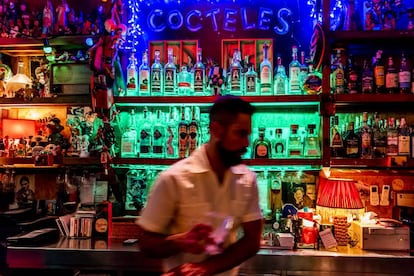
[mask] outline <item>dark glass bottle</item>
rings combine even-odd
[[[179,123],[178,130],[178,148],[179,148],[178,152],[179,158],[185,158],[187,155],[188,142],[189,130],[189,124],[185,116],[185,108],[183,105],[181,108],[181,119]]]
[[[384,93],[386,92],[385,85],[385,69],[382,58],[382,51],[378,50],[376,54],[374,66],[374,79],[375,93]]]
[[[398,81],[398,71],[395,65],[394,60],[392,56],[388,56],[388,63],[385,76],[385,88],[387,93],[397,93],[399,92]]]
[[[399,93],[410,93],[411,78],[411,74],[410,69],[408,65],[407,60],[403,51],[401,58],[401,62],[399,71],[398,76]]]
[[[373,93],[374,89],[374,82],[373,71],[371,65],[367,59],[365,59],[363,63],[362,82],[362,93],[368,93],[366,94]]]
[[[347,78],[347,92],[350,94],[354,94],[359,93],[361,92],[361,88],[360,77],[357,66],[356,66],[354,58],[350,55],[348,63]]]
[[[265,130],[267,130],[263,127],[259,127],[259,131],[258,138],[254,141],[253,146],[253,158],[269,158],[271,155],[271,144],[269,140],[265,137]]]
[[[334,116],[331,120],[330,142],[330,144],[331,157],[343,157],[344,152],[344,148],[343,141],[341,134],[338,129],[338,124],[339,124],[338,120],[338,116]]]
[[[345,155],[346,157],[351,158],[359,158],[360,156],[360,139],[358,135],[354,132],[354,122],[349,122],[348,126],[348,130],[343,140],[344,141]]]
[[[386,148],[387,140],[386,131],[385,131],[383,122],[381,119],[379,114],[375,114],[375,116],[374,121],[372,129],[373,143],[373,156],[376,158],[381,158],[385,157],[386,153]]]
[[[198,121],[196,117],[196,107],[193,106],[192,109],[192,116],[191,121],[189,124],[189,154],[190,154],[198,147],[199,139],[199,125]]]

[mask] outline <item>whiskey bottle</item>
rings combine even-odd
[[[273,68],[271,63],[270,62],[268,57],[269,47],[267,43],[266,42],[263,46],[263,59],[261,63],[260,64],[260,91],[261,95],[272,95],[273,93],[272,87],[273,75]]]
[[[235,95],[242,95],[242,67],[240,63],[240,51],[237,49],[235,49],[233,55],[232,61],[230,65],[229,84],[229,93]]]
[[[205,66],[202,61],[202,49],[198,47],[197,52],[197,59],[193,69],[194,90],[194,94],[197,95],[205,95],[206,91],[206,82],[205,78],[206,78]]]
[[[406,121],[405,117],[401,117],[400,121],[400,125],[398,128],[398,155],[410,155],[410,130],[406,123]]]
[[[322,90],[322,74],[318,71],[313,69],[313,65],[309,64],[308,74],[307,75],[304,81],[302,88],[305,94],[312,95],[314,95],[319,94]]]
[[[300,64],[298,60],[297,50],[298,52],[297,46],[293,46],[292,49],[292,60],[290,64],[289,65],[289,94],[293,94],[298,95],[296,94],[301,94],[300,82],[299,78],[300,70]]]
[[[151,94],[153,96],[162,96],[163,94],[164,80],[163,67],[161,63],[160,62],[160,52],[159,50],[155,50],[154,55],[154,62],[151,66],[151,82],[150,80]]]
[[[385,87],[385,69],[382,58],[382,50],[378,50],[376,54],[374,65],[374,81],[375,93],[384,93],[386,92]]]
[[[148,53],[144,52],[142,56],[142,62],[140,66],[138,71],[139,73],[139,77],[138,96],[149,96],[150,94],[150,68],[148,64]]]
[[[166,142],[166,157],[169,158],[177,158],[178,156],[178,128],[177,130],[178,122],[178,111],[176,107],[170,107],[170,108],[167,120]]]
[[[374,119],[373,128],[372,126],[373,138],[373,156],[376,158],[381,158],[385,157],[386,153],[387,137],[383,122],[381,119],[379,114],[375,114]]]
[[[395,125],[395,119],[394,117],[390,117],[388,121],[387,134],[387,139],[386,154],[389,156],[393,156],[398,155],[398,131]]]
[[[345,86],[344,69],[342,61],[342,55],[343,49],[336,49],[336,54],[334,63],[334,69],[332,73],[331,74],[331,88],[333,93],[336,94],[343,94],[345,91]]]
[[[344,153],[344,149],[343,140],[341,134],[338,129],[338,123],[339,125],[338,116],[335,116],[331,118],[330,142],[330,147],[331,157],[343,157]]]
[[[192,76],[190,72],[188,72],[188,69],[186,65],[182,65],[181,68],[180,72],[178,74],[178,95],[191,95],[193,90],[192,89],[191,85],[192,81]]]
[[[199,127],[199,122],[197,119],[197,111],[198,107],[192,106],[191,111],[192,115],[191,116],[191,120],[189,124],[189,128],[188,145],[188,154],[190,155],[199,145],[200,138]]]
[[[371,67],[371,65],[367,59],[365,59],[363,63],[362,82],[362,93],[364,93],[369,94],[374,92],[374,78],[373,71]]]
[[[399,84],[398,71],[396,67],[395,66],[394,61],[392,56],[388,56],[388,65],[386,70],[385,79],[385,88],[387,93],[398,93],[399,89],[398,84]]]
[[[359,71],[355,63],[353,56],[350,56],[348,60],[347,80],[347,92],[350,94],[355,94],[360,93],[361,90],[360,85],[361,85]]]
[[[284,65],[282,63],[282,59],[279,55],[277,58],[277,67],[274,79],[274,94],[277,95],[283,95],[287,94],[288,90],[288,84],[289,82]]]
[[[363,112],[363,124],[361,128],[360,128],[361,148],[361,158],[368,158],[366,159],[372,158],[372,131],[367,122],[368,122],[368,114],[367,112]]]
[[[253,158],[270,158],[271,154],[271,144],[269,140],[265,137],[265,127],[259,127],[259,129],[258,138],[256,138],[253,144]]]
[[[410,93],[411,72],[407,63],[407,60],[403,51],[401,58],[401,62],[399,72],[398,74],[399,90],[400,93]]]
[[[174,55],[173,50],[172,48],[168,48],[168,62],[165,64],[164,69],[164,81],[165,79],[164,88],[164,94],[167,95],[176,95],[176,89],[175,91],[176,85],[176,70],[177,72],[176,66],[174,62]]]
[[[181,158],[185,158],[187,155],[188,148],[189,130],[189,124],[187,120],[186,119],[185,112],[185,108],[183,105],[181,108],[181,119],[178,126],[178,157]]]
[[[360,139],[358,135],[354,132],[354,122],[349,122],[348,125],[348,130],[346,134],[343,139],[345,151],[345,156],[349,158],[359,158],[360,156]]]
[[[244,77],[245,96],[254,95],[258,95],[258,77],[257,79],[258,74],[257,73],[254,69],[254,65],[252,64],[251,63],[248,67],[248,70],[245,72]]]
[[[147,158],[151,157],[152,153],[151,144],[152,146],[152,127],[150,123],[150,114],[147,107],[144,107],[143,111],[142,120],[140,125],[140,129],[139,133],[140,141],[139,148],[140,153],[139,153],[141,158]]]
[[[127,130],[122,134],[121,141],[121,157],[126,158],[136,158],[137,156],[137,138],[135,110],[133,109],[132,109],[129,114],[129,120]]]
[[[286,158],[286,140],[283,136],[283,132],[281,128],[276,128],[275,133],[275,137],[272,144],[272,157],[275,158]]]
[[[290,134],[288,138],[288,147],[287,149],[288,157],[298,158],[303,156],[303,148],[301,138],[299,134],[298,133],[298,127],[300,127],[296,124],[294,124],[290,126]]]
[[[136,57],[134,52],[132,52],[129,58],[129,63],[127,67],[127,83],[126,96],[137,96],[138,82],[138,74]]]
[[[156,110],[156,116],[154,124],[152,130],[153,135],[152,140],[152,157],[157,158],[161,158],[165,157],[165,140],[166,134],[165,127],[164,122],[165,124],[165,120],[161,111],[160,109]]]
[[[314,158],[320,157],[320,146],[318,136],[315,130],[317,125],[313,124],[309,124],[307,127],[307,134],[304,140],[304,157],[316,157]]]

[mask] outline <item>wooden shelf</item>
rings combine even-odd
[[[4,105],[21,106],[37,106],[60,105],[91,105],[91,96],[88,94],[79,94],[77,95],[59,95],[55,97],[39,98],[35,98],[31,100],[26,100],[15,98],[0,98],[0,106]]]
[[[0,157],[0,167],[19,168],[27,169],[28,168],[36,169],[53,168],[61,168],[67,166],[73,166],[71,167],[80,166],[102,166],[98,157],[81,158],[73,157],[64,157],[62,163],[51,165],[53,166],[35,166],[34,163],[33,158],[29,157],[16,158]]]
[[[330,167],[335,168],[361,168],[384,169],[391,169],[395,170],[400,169],[414,169],[414,160],[408,157],[401,157],[407,160],[401,165],[396,165],[392,162],[391,157],[383,158],[362,159],[360,158],[331,158],[330,163]]]

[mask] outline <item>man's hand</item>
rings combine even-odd
[[[171,240],[175,242],[183,252],[195,254],[199,254],[204,252],[207,245],[215,242],[210,236],[213,230],[211,226],[206,224],[196,224],[190,231],[169,236],[166,240]]]
[[[204,267],[198,264],[194,263],[185,263],[181,265],[172,269],[166,273],[162,274],[162,276],[206,276],[210,275]]]

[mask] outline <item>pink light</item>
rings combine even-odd
[[[35,136],[36,132],[35,131],[35,120],[7,119],[2,119],[2,124],[3,136],[8,136],[11,138],[22,138],[24,137]]]

